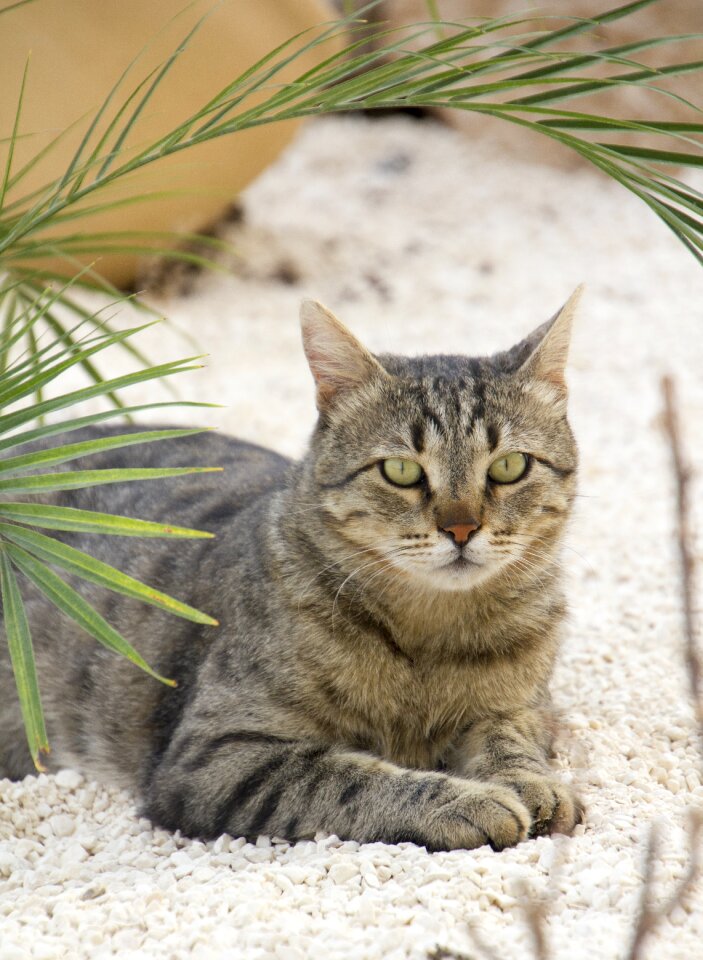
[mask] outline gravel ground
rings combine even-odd
[[[534,957],[520,902],[524,890],[550,901],[548,932],[555,960],[625,958],[640,890],[644,839],[653,820],[666,831],[654,897],[662,902],[687,867],[686,808],[703,803],[703,789],[683,666],[670,465],[660,426],[659,374],[669,369],[678,380],[690,460],[703,468],[703,399],[702,274],[690,256],[638,201],[588,170],[562,172],[505,160],[489,142],[473,143],[448,129],[396,118],[383,120],[335,119],[312,123],[282,160],[245,194],[246,221],[231,234],[242,257],[231,274],[202,277],[189,297],[175,298],[164,308],[212,354],[207,371],[191,376],[183,391],[188,397],[224,401],[228,409],[207,413],[206,421],[289,454],[299,453],[313,420],[313,392],[299,344],[296,316],[300,297],[313,296],[325,302],[374,349],[480,353],[506,347],[551,314],[581,280],[587,283],[570,366],[572,420],[582,451],[581,495],[564,557],[570,573],[571,617],[553,691],[565,719],[557,766],[577,783],[588,806],[587,821],[571,840],[539,838],[498,854],[486,849],[429,855],[411,844],[361,846],[326,836],[294,845],[263,837],[254,845],[225,836],[207,845],[154,829],[136,813],[134,797],[67,772],[0,784],[0,958],[246,958],[385,958],[423,958],[437,945],[476,958],[468,927],[474,926],[502,959]],[[646,956],[688,960],[703,956],[703,902],[700,889],[654,936]],[[147,335],[144,346],[160,359],[185,350],[175,333],[162,328]],[[155,399],[155,389],[137,388],[130,400]]]

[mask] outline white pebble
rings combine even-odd
[[[289,944],[277,944],[274,955],[277,960],[306,960],[306,956],[305,953],[296,947]]]
[[[679,904],[674,907],[669,918],[671,924],[680,928],[690,922],[690,914]]]
[[[56,783],[61,787],[70,790],[74,790],[84,782],[84,779],[82,775],[76,771],[71,769],[62,769],[54,777]]]
[[[295,864],[287,864],[283,867],[283,871],[294,885],[304,884],[311,876],[311,872],[307,870],[303,867]]]
[[[88,854],[84,847],[79,842],[74,842],[64,850],[61,856],[61,861],[64,866],[70,866],[81,862],[87,858]]]
[[[18,945],[3,941],[2,944],[2,960],[31,960],[31,955],[29,952]]]
[[[54,835],[57,837],[67,837],[72,835],[75,831],[76,824],[74,818],[66,814],[58,814],[50,818],[49,822]]]
[[[698,775],[695,770],[691,770],[686,773],[685,778],[688,789],[692,792],[696,790],[696,788],[700,786],[700,780]]]
[[[330,869],[328,874],[331,880],[341,884],[354,877],[359,877],[359,866],[351,860],[346,859],[334,864]]]
[[[8,877],[18,869],[21,865],[21,861],[8,850],[0,848],[0,876],[4,876]]]
[[[43,942],[39,940],[32,945],[32,960],[57,960],[57,956],[59,956],[56,946],[48,942]]]
[[[276,872],[273,876],[273,881],[285,894],[293,889],[293,884],[290,878],[281,872]]]

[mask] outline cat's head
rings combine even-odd
[[[316,502],[327,531],[344,543],[339,546],[370,569],[390,571],[412,583],[443,590],[467,590],[500,572],[526,580],[559,540],[575,493],[577,450],[566,416],[566,388],[564,376],[572,319],[580,288],[554,317],[508,351],[484,359],[447,355],[412,357],[371,354],[330,312],[314,301],[305,301],[301,313],[304,348],[316,384],[319,419],[307,459]]]

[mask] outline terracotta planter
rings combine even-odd
[[[31,54],[20,133],[33,135],[18,142],[13,167],[15,171],[59,132],[76,125],[9,197],[9,201],[33,190],[63,174],[92,116],[129,62],[144,50],[114,102],[116,107],[142,78],[167,59],[202,14],[210,10],[210,15],[160,87],[126,142],[136,149],[186,118],[268,51],[302,30],[334,19],[334,12],[321,0],[230,0],[218,6],[209,1],[185,9],[183,0],[39,0],[6,13],[0,20],[0,138],[8,136],[12,129],[20,83],[28,50]],[[59,230],[74,233],[78,228],[90,233],[129,230],[152,231],[194,230],[211,219],[282,150],[295,133],[296,122],[269,124],[211,141],[148,166],[86,201],[88,205],[156,191],[186,191],[179,196],[120,207],[68,223]],[[119,253],[101,257],[96,269],[117,285],[126,285],[134,278],[137,256]],[[291,80],[332,51],[329,43],[297,61],[276,78],[277,83]],[[73,272],[62,260],[41,260],[43,266]],[[1,169],[7,144],[0,144]],[[84,263],[95,259],[87,253],[79,258]]]

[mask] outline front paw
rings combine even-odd
[[[461,848],[470,849],[489,844],[496,851],[515,845],[526,838],[530,824],[529,812],[513,791],[495,783],[452,780],[452,796],[441,803],[431,814],[426,825],[429,835],[426,841],[429,849],[440,850]]]
[[[548,774],[541,774],[528,771],[517,771],[503,774],[494,779],[515,791],[529,811],[531,816],[530,836],[558,833],[570,834],[578,823],[582,822],[584,814],[584,807],[569,785]]]

